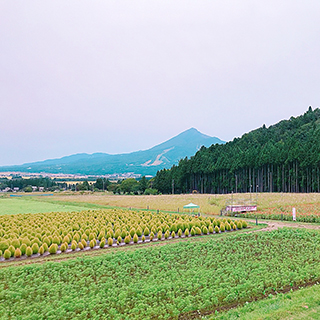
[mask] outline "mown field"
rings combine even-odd
[[[86,207],[75,204],[68,205],[56,203],[44,202],[38,199],[40,198],[22,197],[24,198],[0,198],[0,215],[17,214],[34,213],[57,212],[66,211],[68,212],[85,210]]]
[[[218,239],[211,238],[204,242],[182,242],[161,246],[137,249],[124,252],[116,251],[94,257],[84,257],[58,262],[51,262],[13,267],[0,268],[0,314],[3,319],[15,318],[32,319],[166,319],[178,319],[179,315],[186,318],[194,316],[194,312],[200,313],[213,312],[217,309],[265,297],[270,294],[320,280],[320,232],[314,231],[291,229],[282,229],[277,231],[234,235]]]

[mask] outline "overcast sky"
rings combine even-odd
[[[168,139],[193,126],[205,134],[228,141],[264,124],[268,125],[304,113],[310,104],[314,109],[320,105],[320,1],[269,0],[265,1],[211,1],[149,1],[122,0],[108,1],[5,1],[0,0],[0,165],[18,164],[84,152],[124,153],[149,148]]]

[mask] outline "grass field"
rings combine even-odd
[[[57,212],[66,212],[79,211],[87,209],[86,207],[75,204],[67,205],[55,203],[44,202],[34,198],[29,198],[26,197],[22,198],[0,198],[0,215],[26,213],[34,213]]]

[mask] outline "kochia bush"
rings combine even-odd
[[[91,249],[94,248],[95,244],[94,240],[92,239],[89,244],[89,246]]]
[[[125,244],[129,244],[131,239],[130,238],[129,234],[128,236],[126,236],[124,240]]]
[[[16,248],[14,255],[14,257],[18,258],[21,257],[21,250],[18,248]]]
[[[108,245],[111,246],[113,245],[113,238],[109,237],[111,238],[108,238]]]
[[[5,259],[9,259],[11,256],[11,251],[8,249],[7,248],[4,252],[3,256]]]
[[[26,249],[26,254],[28,257],[32,256],[32,254],[33,252],[31,247],[29,245]]]
[[[37,254],[39,250],[39,247],[37,243],[34,243],[31,248],[32,248],[33,254]]]
[[[54,243],[49,247],[49,253],[52,254],[56,254],[58,250],[58,245]]]
[[[23,256],[26,252],[27,246],[24,242],[20,247],[21,253]]]

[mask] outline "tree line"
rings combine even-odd
[[[158,171],[154,181],[154,186],[162,193],[187,193],[195,190],[201,193],[261,192],[320,192],[320,110],[309,107],[308,111],[299,117],[292,117],[288,120],[284,120],[268,128],[264,125],[260,128],[252,131],[223,145],[216,144],[207,148],[203,146],[195,155],[190,158],[181,159],[178,165],[171,168]]]
[[[0,178],[0,190],[8,189],[12,190],[19,187],[19,191],[32,192],[34,187],[43,187],[45,191],[65,190],[76,191],[109,191],[118,194],[157,194],[157,190],[152,187],[153,180],[148,179],[144,176],[137,180],[133,178],[112,182],[105,178],[100,177],[93,181],[84,180],[82,181],[74,181],[74,183],[68,183],[64,181],[60,181],[55,179],[50,179],[49,177],[45,177],[26,179],[19,176],[11,179],[5,178]]]

